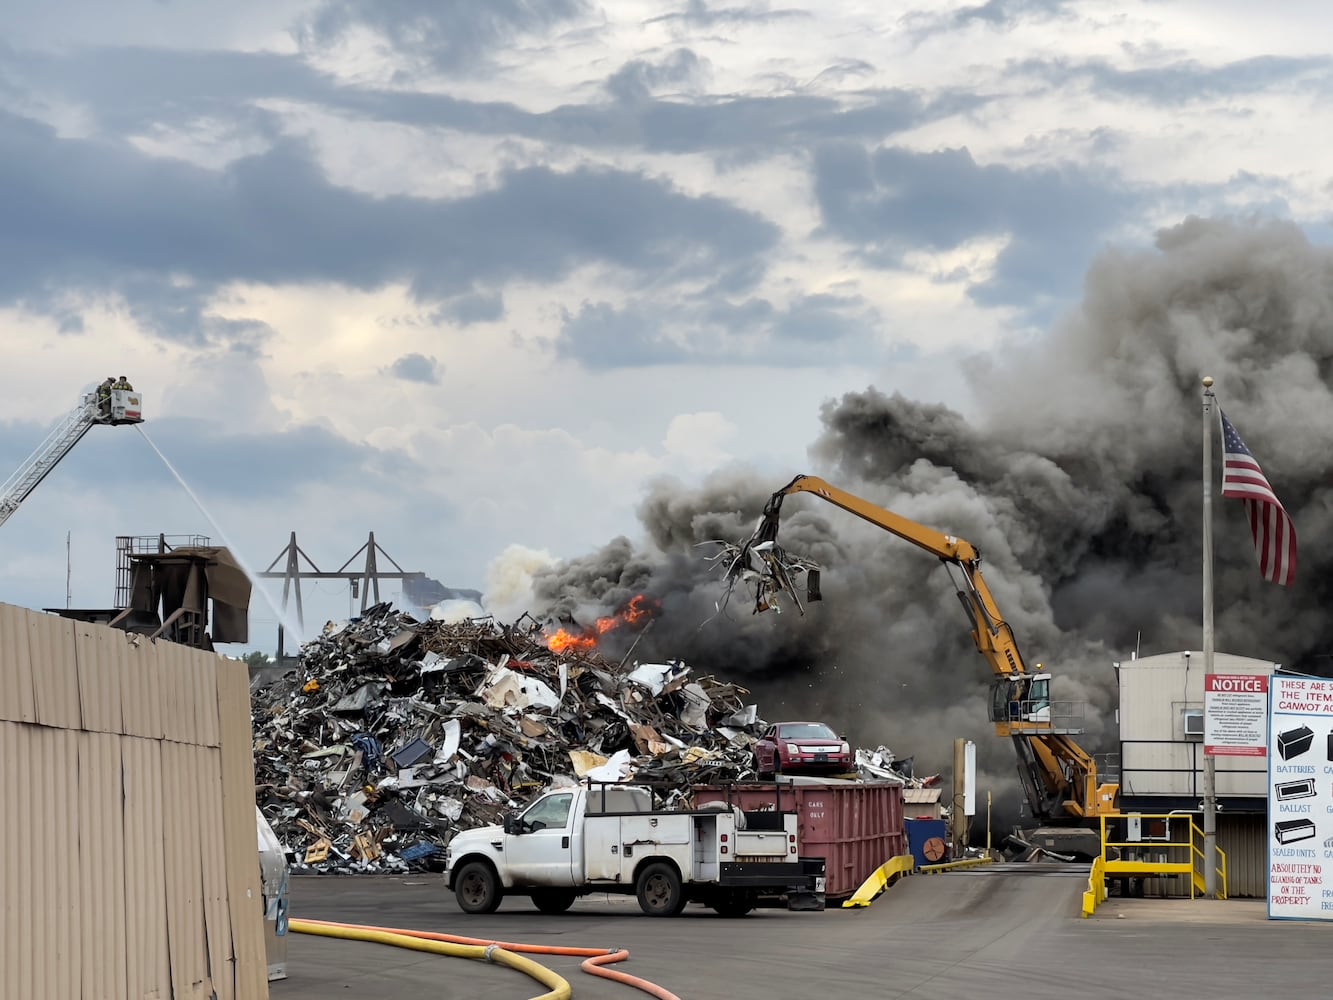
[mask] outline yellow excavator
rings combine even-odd
[[[1010,738],[1018,755],[1019,773],[1031,814],[1040,827],[1024,835],[1035,847],[1081,857],[1097,852],[1101,840],[1088,828],[1099,823],[1098,816],[1118,814],[1119,784],[1099,777],[1097,760],[1072,737],[1083,730],[1083,705],[1050,699],[1050,673],[1030,672],[1009,624],[1004,619],[981,572],[981,554],[973,544],[888,511],[813,476],[800,475],[770,497],[753,536],[736,550],[726,570],[729,583],[742,578],[755,585],[755,612],[776,608],[781,591],[801,605],[792,576],[808,573],[808,600],[820,600],[818,567],[806,560],[789,556],[776,542],[783,498],[794,493],[810,493],[937,556],[949,568],[957,586],[957,594],[971,622],[973,642],[994,673],[988,714],[998,736]]]

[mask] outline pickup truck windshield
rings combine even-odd
[[[780,727],[779,735],[785,739],[812,739],[837,741],[838,737],[831,728],[822,724],[787,724]]]
[[[540,800],[522,814],[521,818],[527,830],[552,829],[560,829],[566,827],[573,799],[572,793],[560,793]]]

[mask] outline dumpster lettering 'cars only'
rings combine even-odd
[[[854,770],[853,752],[848,742],[823,723],[809,722],[782,722],[769,727],[755,745],[755,768],[761,777],[770,777],[778,773],[796,774],[803,773],[844,773]]]

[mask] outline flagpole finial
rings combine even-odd
[[[1212,387],[1214,383],[1214,379],[1210,376],[1204,376],[1202,379],[1202,384],[1206,390]]]

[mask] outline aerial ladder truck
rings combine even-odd
[[[787,592],[800,606],[792,578],[793,572],[809,571],[809,599],[818,601],[818,570],[809,562],[788,557],[776,543],[783,498],[794,493],[810,493],[937,556],[955,579],[956,593],[970,621],[972,640],[994,674],[989,700],[989,717],[998,736],[1010,738],[1018,757],[1018,771],[1029,809],[1039,828],[1026,833],[1026,841],[1058,853],[1092,857],[1100,851],[1099,816],[1118,814],[1119,784],[1100,777],[1097,760],[1072,737],[1083,731],[1079,705],[1051,701],[1049,673],[1030,671],[1008,622],[1003,617],[981,571],[981,554],[971,542],[923,525],[872,504],[816,477],[801,475],[769,497],[755,532],[741,547],[727,569],[728,580],[757,581],[755,612],[769,610],[780,592]]]
[[[78,405],[57,424],[38,448],[28,457],[0,488],[0,525],[4,524],[35,489],[94,426],[101,425],[115,426],[142,423],[141,394],[136,390],[103,385],[98,390],[83,394]]]

